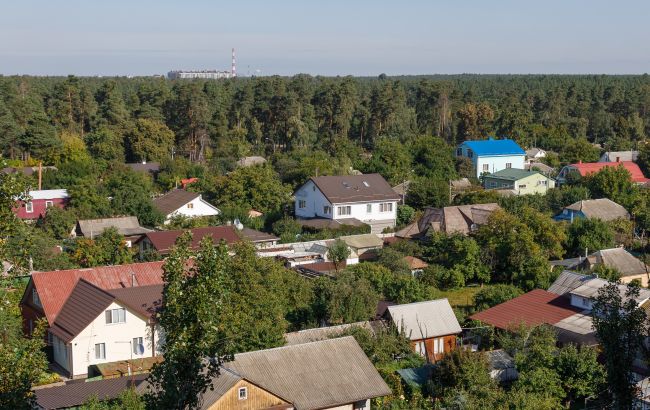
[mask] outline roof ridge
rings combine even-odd
[[[35,275],[39,276],[43,274],[50,273],[55,273],[59,274],[67,272],[77,271],[81,272],[86,271],[90,271],[98,269],[112,268],[128,266],[137,265],[143,265],[148,264],[152,265],[165,261],[149,261],[147,262],[137,262],[129,263],[114,265],[108,265],[98,266],[87,268],[75,268],[59,270],[45,271],[36,271],[32,272],[30,276],[34,276]]]
[[[79,284],[81,282],[83,282],[89,285],[95,289],[115,299],[117,298],[116,296],[101,288],[95,285],[87,280],[83,278],[79,278],[77,282],[73,288],[72,291],[66,300],[65,304]]]
[[[429,300],[425,301],[415,302],[404,304],[393,305],[388,307],[389,308],[393,308],[405,306],[409,306],[421,304],[436,302],[443,301],[443,300],[449,302],[448,299],[449,298],[441,298],[437,299]]]
[[[354,341],[354,336],[349,335],[349,336],[336,337],[328,339],[322,340],[313,341],[292,345],[285,345],[267,349],[257,350],[246,352],[239,353],[235,354],[235,361],[238,355],[240,356],[263,352],[281,350],[283,349],[296,348],[299,346],[303,346],[316,344],[321,343],[327,343],[335,340],[344,339],[353,339]]]

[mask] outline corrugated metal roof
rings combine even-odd
[[[76,285],[78,280],[82,278],[100,288],[106,290],[115,289],[124,287],[150,285],[163,283],[162,276],[162,269],[163,261],[158,261],[123,265],[96,267],[92,268],[42,272],[35,272],[31,273],[31,279],[38,293],[45,314],[50,325],[54,323],[56,317]]]
[[[235,355],[234,361],[224,364],[224,367],[232,370],[246,379],[294,404],[296,410],[310,410],[337,406],[371,398],[389,395],[391,391],[353,337],[346,337],[239,354]]]
[[[241,236],[246,239],[254,243],[258,242],[277,241],[281,238],[279,238],[270,234],[249,228],[245,227],[238,231]]]
[[[379,321],[369,322],[371,321],[363,321],[354,323],[326,327],[307,329],[299,331],[287,333],[284,336],[286,341],[286,345],[293,345],[306,343],[330,339],[339,335],[353,328],[358,327],[374,332],[376,328],[383,326],[383,322]]]
[[[629,219],[630,216],[627,210],[622,206],[607,198],[602,198],[600,199],[584,200],[576,202],[566,207],[568,209],[576,211],[580,211],[588,218],[597,218],[606,221],[622,218]]]
[[[597,264],[602,264],[608,267],[616,269],[623,277],[628,276],[635,276],[645,274],[648,272],[648,268],[645,263],[633,256],[633,255],[623,248],[613,248],[598,251],[590,255],[590,259],[595,258]]]
[[[162,214],[167,215],[177,210],[191,201],[200,196],[201,194],[178,189],[169,192],[153,200],[154,205]]]
[[[563,295],[568,293],[580,286],[586,281],[595,277],[591,275],[586,275],[566,270],[565,269],[558,277],[548,289],[548,293],[549,292],[559,295]]]
[[[127,389],[131,387],[136,387],[142,383],[148,375],[139,374],[134,376],[114,378],[94,381],[72,381],[65,385],[38,389],[34,391],[36,397],[36,401],[39,407],[46,410],[61,409],[80,406],[89,400],[92,396],[96,396],[101,400],[106,400],[115,399]]]
[[[428,264],[422,260],[416,257],[410,256],[406,256],[403,258],[408,265],[410,270],[419,269],[423,269],[429,266],[428,265]]]
[[[202,403],[199,409],[205,410],[209,409],[213,404],[225,394],[243,378],[240,375],[229,369],[221,367],[219,376],[212,379],[212,386],[206,390],[202,398]]]
[[[598,292],[601,288],[609,283],[606,279],[594,278],[584,282],[580,287],[579,287],[570,292],[571,294],[590,299],[594,299],[598,294]],[[639,303],[642,303],[650,298],[650,289],[640,288],[639,291],[639,296],[634,299]],[[624,284],[619,284],[618,286],[619,292],[624,299],[628,287]]]
[[[514,141],[510,139],[503,139],[497,140],[491,138],[487,140],[467,141],[460,145],[465,145],[471,149],[476,154],[480,156],[501,155],[525,155],[525,151]]]
[[[162,304],[162,297],[164,286],[163,284],[142,286],[114,289],[108,291],[121,304],[135,312],[147,318],[151,317]]]
[[[582,345],[594,345],[598,344],[596,333],[593,327],[593,321],[591,315],[583,313],[577,313],[562,320],[554,324],[553,327],[556,328],[559,340],[564,343],[572,343]]]
[[[101,234],[105,229],[113,227],[117,229],[118,233],[125,236],[142,234],[153,231],[141,226],[136,216],[126,216],[124,217],[106,218],[98,219],[78,220],[77,225],[78,229],[84,237],[93,238]]]
[[[571,306],[569,298],[539,289],[536,289],[525,294],[483,311],[470,316],[471,319],[478,320],[491,325],[502,329],[506,329],[510,326],[522,323],[529,325],[550,324],[554,324],[582,310]]]
[[[234,226],[213,226],[209,227],[194,228],[187,230],[176,230],[148,232],[140,241],[147,237],[156,250],[161,253],[165,253],[169,252],[177,240],[183,233],[188,231],[192,233],[192,240],[190,248],[195,250],[199,248],[201,240],[207,236],[212,237],[214,243],[218,244],[222,239],[228,244],[239,242],[240,238],[236,231]]]
[[[388,310],[392,320],[399,330],[404,332],[407,337],[412,340],[416,340],[461,333],[462,330],[454,313],[447,299],[447,298],[399,305],[388,306]]]
[[[387,201],[396,201],[400,199],[399,195],[395,193],[386,180],[379,174],[364,174],[362,175],[353,175],[331,176],[312,177],[311,180],[332,204],[362,202],[386,200]]]
[[[619,162],[607,162],[585,163],[579,163],[571,164],[567,166],[578,171],[583,176],[595,173],[606,167],[614,167],[623,166],[631,175],[632,181],[638,183],[644,183],[648,181],[648,178],[646,178],[638,165],[631,161],[621,161]]]

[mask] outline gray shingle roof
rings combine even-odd
[[[447,299],[436,300],[389,306],[388,308],[392,321],[399,330],[404,332],[407,338],[411,340],[417,340],[448,335],[461,333],[462,330],[454,313]]]
[[[140,226],[138,219],[134,216],[127,216],[123,217],[107,218],[97,219],[79,220],[77,223],[77,233],[89,238],[93,238],[101,234],[106,229],[112,227],[116,228],[119,234],[125,236],[137,235],[144,234],[148,232],[152,232],[152,230]]]
[[[376,328],[383,326],[381,321],[370,322],[368,321],[364,321],[347,324],[309,329],[287,333],[285,335],[286,345],[293,345],[325,340],[338,336],[347,331],[353,328],[358,327],[374,332]]]
[[[590,255],[588,259],[593,260],[597,264],[602,264],[608,267],[616,269],[623,277],[628,276],[634,276],[644,274],[646,274],[648,268],[645,264],[623,248],[613,248],[598,251]]]
[[[580,211],[588,218],[596,218],[604,221],[608,221],[620,218],[629,219],[630,215],[624,207],[614,202],[607,198],[600,199],[584,200],[573,203],[565,208],[576,211]]]

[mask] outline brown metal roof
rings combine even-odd
[[[406,256],[403,258],[408,265],[411,270],[419,269],[423,269],[429,266],[428,265],[428,264],[422,260],[416,257],[410,256]]]
[[[200,194],[195,192],[191,192],[179,189],[175,189],[153,200],[154,205],[162,214],[167,215],[177,210],[191,201],[200,196]]]
[[[571,306],[569,297],[559,295],[540,289],[536,289],[525,294],[483,311],[470,316],[471,319],[478,320],[501,329],[506,329],[512,325],[517,325],[522,322],[528,325],[548,324],[552,325],[581,311],[581,309]]]
[[[114,289],[109,291],[121,304],[135,312],[147,318],[151,317],[160,306],[162,302],[162,297],[164,285],[162,284],[158,284],[156,285],[142,286]]]
[[[241,237],[250,241],[254,243],[261,242],[274,241],[278,241],[280,238],[270,234],[249,228],[245,227],[238,231]]]
[[[387,200],[394,201],[399,200],[400,196],[396,194],[386,180],[379,174],[365,174],[361,175],[353,175],[331,176],[312,177],[311,180],[331,203],[345,203]]]
[[[144,240],[147,237],[155,249],[160,253],[168,253],[178,238],[185,232],[190,231],[193,236],[191,245],[191,249],[198,249],[201,241],[205,236],[211,236],[216,245],[222,240],[229,244],[241,241],[234,226],[214,226],[212,227],[207,227],[195,228],[187,230],[175,230],[150,232],[138,241]]]
[[[79,279],[85,280],[101,289],[107,290],[125,287],[150,285],[163,283],[162,276],[162,270],[163,260],[154,262],[136,263],[131,264],[67,270],[42,272],[33,272],[30,277],[37,291],[49,324],[53,324],[62,307],[72,292]],[[29,286],[26,291],[31,291]]]
[[[92,381],[78,380],[72,381],[65,385],[38,389],[34,391],[36,398],[37,405],[44,410],[61,409],[80,406],[89,400],[92,396],[97,396],[99,400],[106,400],[115,399],[127,389],[131,387],[136,387],[143,383],[147,376],[143,374],[129,377],[124,377]]]

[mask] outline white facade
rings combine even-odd
[[[168,223],[171,218],[178,215],[182,215],[188,217],[194,217],[215,216],[220,214],[220,210],[207,202],[199,195],[199,196],[167,215],[165,223]]]
[[[497,155],[480,155],[474,152],[468,147],[465,145],[461,145],[457,150],[457,156],[461,156],[469,158],[473,163],[477,179],[484,173],[494,173],[504,169],[511,168],[524,169],[525,159],[526,158],[525,154]]]
[[[573,294],[571,294],[571,305],[582,309],[591,310],[593,306],[593,303],[591,299],[581,296]]]
[[[155,349],[155,355],[160,354],[159,343],[159,330],[153,330],[146,317],[133,312],[116,302],[113,302],[92,322],[68,344],[64,342],[56,336],[52,335],[53,356],[56,363],[69,372],[72,377],[82,376],[88,374],[88,369],[90,365],[142,358],[152,357]],[[106,324],[105,311],[119,308],[125,308],[125,321],[121,323]],[[134,351],[134,338],[142,338],[142,343],[144,347],[144,352],[141,356]],[[152,346],[152,332],[154,333]]]
[[[168,72],[168,78],[173,80],[174,79],[223,79],[234,78],[235,76],[231,71],[227,71],[207,70],[195,71],[189,70],[187,71],[179,70],[177,71],[172,71]]]
[[[295,192],[295,215],[299,218],[311,218],[318,217],[336,220],[354,218],[368,224],[379,223],[385,223],[392,227],[395,226],[397,207],[398,200],[380,201],[370,201],[350,203],[336,203],[332,204],[318,188],[313,181],[310,180]]]

